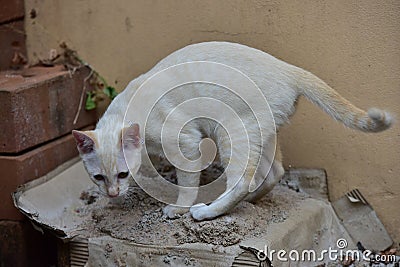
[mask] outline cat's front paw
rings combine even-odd
[[[163,214],[169,218],[170,219],[175,219],[179,217],[179,216],[188,212],[189,210],[189,208],[186,208],[172,205],[168,205],[163,208]]]
[[[190,208],[190,212],[192,216],[195,220],[200,221],[213,218],[216,217],[212,215],[209,209],[210,209],[210,207],[203,203],[199,203],[195,205],[194,205]]]

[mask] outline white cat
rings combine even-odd
[[[268,102],[277,127],[283,125],[294,111],[294,105],[298,97],[302,95],[337,120],[349,127],[366,132],[378,132],[389,128],[393,122],[389,113],[373,108],[366,112],[354,106],[321,80],[309,72],[279,60],[262,51],[239,44],[223,42],[207,42],[188,46],[173,53],[158,63],[152,70],[130,82],[126,89],[116,97],[100,120],[95,130],[83,132],[73,131],[82,160],[90,177],[102,193],[111,197],[119,196],[127,192],[130,174],[136,175],[142,161],[142,150],[143,126],[134,121],[130,127],[123,128],[124,115],[129,101],[141,84],[154,74],[166,68],[177,64],[194,61],[207,61],[221,63],[240,70],[252,80],[261,90]],[[269,122],[269,134],[262,137],[264,143],[261,164],[256,171],[253,167],[261,154],[250,142],[250,164],[243,176],[237,177],[234,170],[227,175],[227,191],[221,196],[208,205],[198,204],[191,207],[190,212],[195,220],[211,219],[226,213],[243,199],[254,201],[270,191],[284,173],[281,163],[279,147],[275,156],[273,122]],[[203,137],[210,137],[215,141],[222,164],[226,166],[232,158],[226,131],[216,123],[211,123],[206,120],[197,120],[186,125],[179,141],[182,152],[188,159],[194,160],[200,156],[199,144]],[[152,116],[150,126],[146,131],[145,143],[149,153],[162,156],[160,130],[170,109],[182,102],[183,96],[177,93],[165,96],[158,106],[159,110],[156,116]],[[170,219],[189,210],[180,206],[181,203],[194,203],[197,197],[196,192],[182,190],[179,194],[176,205],[169,205],[164,208],[164,212]],[[186,97],[210,96],[228,101],[233,97],[228,94],[211,89],[211,85],[203,84],[186,91]],[[199,173],[187,172],[177,169],[177,184],[188,187],[195,187],[199,185]],[[255,192],[249,193],[249,185],[255,172],[257,181],[267,176],[263,183]],[[247,129],[254,127],[249,116],[243,111],[244,122]],[[139,104],[135,111],[140,116],[141,108]],[[231,149],[242,150],[240,143]],[[130,173],[125,158],[130,160]],[[124,157],[123,148],[127,157]],[[147,99],[142,100],[146,104]]]

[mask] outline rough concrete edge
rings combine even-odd
[[[293,182],[301,192],[308,194],[311,197],[315,199],[320,199],[330,201],[330,197],[329,193],[327,173],[325,169],[321,168],[290,168],[286,170],[285,169],[285,173],[279,183],[287,186],[291,189],[293,189],[289,183],[289,182]],[[318,188],[314,187],[312,191],[308,190],[308,188],[303,188],[302,182],[304,182],[305,178],[310,178],[308,177],[318,178],[320,187]]]
[[[222,250],[213,250],[214,246],[210,244],[200,243],[193,243],[175,246],[160,246],[137,243],[118,239],[108,236],[102,236],[88,239],[89,256],[87,264],[91,264],[91,258],[95,257],[97,260],[101,260],[98,254],[96,257],[96,247],[104,248],[104,243],[112,245],[121,248],[127,246],[131,248],[129,252],[136,254],[141,254],[145,252],[153,256],[157,255],[161,258],[163,256],[175,256],[179,257],[186,256],[181,253],[184,251],[193,258],[199,259],[199,263],[213,263],[213,266],[232,266],[236,256],[238,256],[241,250],[238,246],[234,246],[226,247]],[[118,256],[118,252],[113,254]],[[210,257],[210,252],[214,256]],[[118,251],[122,254],[123,251]]]
[[[341,202],[345,201],[347,203],[352,203],[352,200],[350,200],[351,194],[353,192],[357,192],[353,197],[363,204],[363,207],[369,208],[369,218],[374,218],[376,225],[380,227],[382,234],[377,237],[380,240],[374,239],[374,244],[380,244],[385,243],[384,239],[386,239],[387,243],[386,247],[372,247],[366,248],[376,251],[385,251],[391,248],[395,243],[393,239],[380,219],[378,215],[372,206],[360,191],[356,188],[346,193],[339,198],[334,201],[330,202],[333,210],[343,226],[352,238],[353,240],[357,240],[355,236],[363,234],[359,232],[358,233],[353,230],[355,229],[348,229],[350,221],[343,217],[340,210],[345,207],[341,207]]]
[[[191,243],[174,246],[161,246],[137,243],[125,240],[117,239],[106,235],[87,239],[89,250],[89,255],[88,262],[90,262],[90,258],[95,256],[98,261],[99,255],[92,255],[100,252],[93,247],[102,247],[106,243],[116,247],[127,246],[131,246],[131,253],[142,253],[143,251],[152,252],[156,251],[161,255],[174,255],[183,249],[189,253],[192,257],[202,259],[208,253],[213,253],[213,258],[209,257],[210,262],[219,262],[221,266],[231,266],[243,250],[238,246],[241,245],[255,248],[259,250],[263,250],[265,245],[274,245],[268,237],[271,232],[280,227],[293,229],[292,231],[282,233],[276,230],[276,234],[282,234],[290,237],[292,232],[309,224],[308,219],[314,217],[310,215],[321,213],[335,224],[338,229],[343,235],[349,243],[349,248],[356,248],[355,244],[342,224],[337,218],[335,213],[329,201],[318,199],[306,198],[303,205],[298,208],[291,211],[288,216],[293,218],[305,213],[311,216],[299,216],[304,219],[301,222],[293,220],[285,221],[274,225],[274,229],[270,229],[262,236],[254,238],[248,238],[235,245],[221,248],[216,250],[214,245],[202,243]],[[119,256],[118,252],[113,256]],[[333,246],[336,244],[330,244]]]
[[[54,228],[46,225],[37,220],[37,215],[31,213],[24,208],[19,201],[20,196],[25,192],[30,189],[45,183],[55,177],[59,174],[79,161],[81,159],[78,157],[74,157],[76,158],[71,159],[60,165],[45,175],[41,177],[19,186],[18,187],[15,192],[11,194],[15,207],[31,221],[33,225],[36,230],[41,231],[44,229],[48,229],[55,233],[57,237],[63,239],[67,236],[65,232],[59,229]]]
[[[303,200],[305,205],[301,205],[298,209],[293,210],[288,214],[288,218],[302,218],[302,221],[290,220],[286,220],[280,223],[272,225],[266,229],[265,234],[261,237],[244,239],[240,244],[240,245],[254,248],[258,250],[264,251],[265,248],[278,247],[276,250],[282,249],[286,249],[286,251],[294,249],[299,250],[299,248],[290,248],[282,244],[284,238],[289,238],[289,240],[293,241],[293,232],[297,231],[302,233],[305,225],[310,225],[310,218],[313,218],[312,214],[322,214],[321,218],[329,219],[335,227],[331,229],[330,231],[335,228],[338,234],[341,233],[340,238],[344,238],[348,243],[347,249],[357,249],[356,244],[349,234],[347,230],[337,216],[330,202],[326,200],[309,198]],[[279,262],[280,266],[286,266],[287,263],[291,266],[289,262],[283,262]],[[280,231],[280,229],[290,229],[290,232],[285,231],[285,232]],[[312,249],[321,249],[321,247],[313,247]],[[336,244],[328,244],[332,247],[336,246]],[[336,234],[331,232],[329,234],[333,236]],[[276,264],[276,258],[272,262]],[[302,213],[302,217],[298,215]],[[294,238],[298,238],[297,234]],[[301,248],[304,249],[309,249],[311,248]],[[303,214],[309,214],[306,216]]]

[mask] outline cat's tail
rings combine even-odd
[[[390,128],[393,122],[393,118],[388,112],[375,108],[371,108],[367,111],[358,108],[341,96],[333,89],[320,79],[309,72],[302,70],[298,70],[297,75],[298,88],[300,93],[313,103],[318,106],[328,114],[348,127],[366,132],[379,132]]]

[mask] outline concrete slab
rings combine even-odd
[[[58,171],[24,186],[14,196],[16,206],[28,216],[31,220],[44,229],[49,229],[61,237],[70,241],[75,252],[70,259],[86,262],[88,266],[251,266],[260,264],[260,259],[254,254],[242,248],[247,247],[266,252],[284,250],[288,252],[292,250],[300,251],[314,249],[319,256],[322,250],[336,247],[337,240],[342,238],[348,241],[347,248],[355,247],[350,238],[338,220],[329,202],[319,199],[314,199],[304,194],[279,185],[257,204],[243,202],[229,214],[208,222],[195,222],[187,214],[176,220],[169,220],[163,217],[160,211],[161,204],[135,191],[119,204],[112,203],[96,194],[81,162],[66,168],[61,167]],[[281,261],[273,253],[271,259],[274,266],[311,266],[310,262],[298,261]],[[91,202],[83,196],[83,192],[94,197]],[[325,257],[319,263],[330,260]]]

